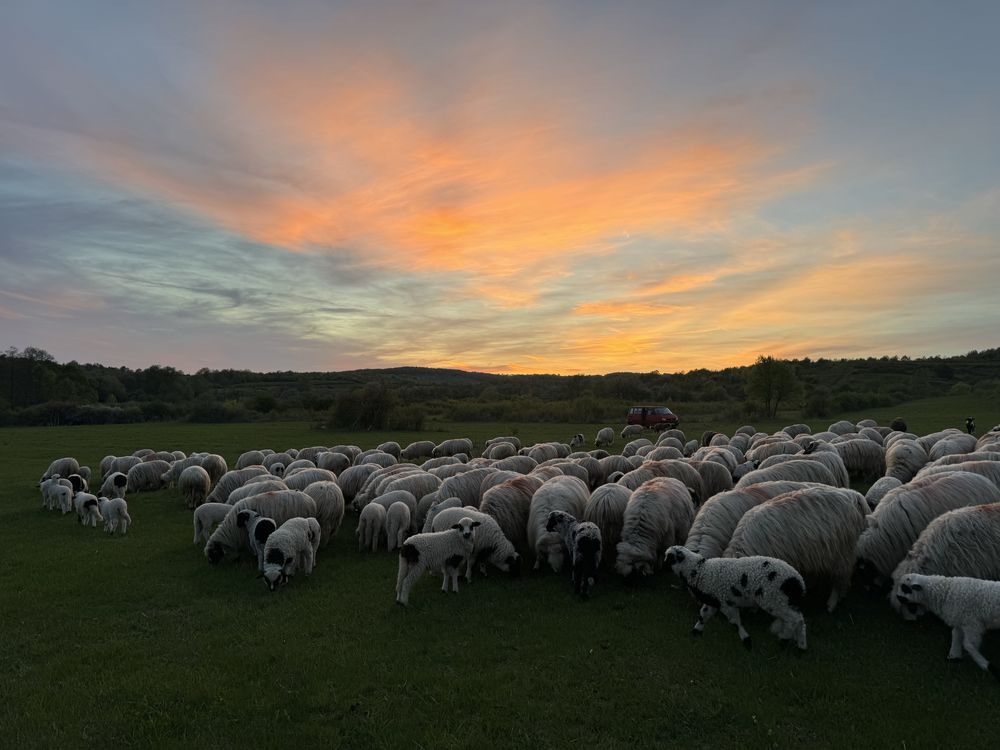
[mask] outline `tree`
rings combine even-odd
[[[747,381],[747,392],[749,397],[763,406],[765,417],[772,418],[776,416],[780,405],[799,392],[801,386],[797,378],[793,367],[789,362],[776,359],[770,355],[760,355],[750,369]]]

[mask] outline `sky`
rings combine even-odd
[[[761,354],[782,358],[957,354],[997,346],[1000,317],[1000,4],[993,2],[523,2],[184,0],[167,3],[85,0],[5,0],[0,9],[0,348],[38,346],[62,360],[144,367],[319,371],[402,366],[448,367],[502,373],[675,372],[750,364]]]

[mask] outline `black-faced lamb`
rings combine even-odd
[[[314,518],[302,518],[296,517],[285,521],[267,537],[264,550],[264,561],[262,575],[270,590],[274,591],[278,586],[286,584],[290,576],[302,569],[306,576],[310,576],[315,564],[317,551],[320,543],[321,532],[318,521]]]
[[[89,523],[92,527],[96,528],[98,520],[103,520],[100,513],[98,498],[90,493],[80,492],[73,497],[73,502],[79,523],[85,526]]]
[[[127,475],[121,472],[113,472],[108,475],[102,484],[100,491],[100,495],[106,497],[124,497],[126,492],[127,484]]]
[[[910,573],[900,579],[895,590],[897,602],[911,610],[922,608],[934,613],[952,629],[952,638],[948,658],[952,660],[961,660],[963,647],[980,669],[988,671],[1000,681],[1000,666],[987,660],[979,650],[984,633],[988,630],[1000,629],[1000,582],[964,577],[928,576]]]
[[[770,630],[781,640],[795,640],[800,649],[806,649],[806,625],[800,608],[805,591],[804,580],[794,567],[780,559],[762,556],[752,556],[740,558],[706,558],[682,546],[671,546],[665,556],[666,565],[682,579],[690,592],[702,605],[693,633],[700,634],[708,620],[719,610],[736,627],[742,643],[749,649],[751,645],[750,635],[742,626],[739,609],[753,607],[763,610],[775,618]]]
[[[569,552],[574,593],[585,599],[589,598],[590,590],[596,581],[602,554],[602,540],[601,529],[594,523],[585,521],[581,522],[571,515],[562,511],[552,511],[547,518],[546,531],[560,535],[566,548]]]
[[[481,522],[464,517],[447,530],[413,535],[405,541],[400,549],[396,589],[396,602],[404,606],[408,604],[410,590],[420,576],[427,570],[441,570],[443,577],[442,591],[447,592],[450,579],[453,592],[457,593],[460,566],[473,554],[475,533]]]
[[[527,532],[527,544],[535,553],[534,569],[539,569],[543,560],[556,572],[560,572],[565,555],[569,552],[564,547],[561,536],[546,530],[549,513],[555,510],[567,512],[577,519],[581,518],[590,493],[585,482],[576,477],[559,476],[545,482],[532,496],[529,512]]]

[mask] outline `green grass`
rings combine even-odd
[[[271,595],[246,567],[210,568],[191,538],[191,518],[175,489],[129,498],[134,524],[126,537],[111,537],[41,508],[35,483],[51,458],[72,454],[95,468],[103,455],[145,448],[219,451],[232,462],[243,449],[352,442],[368,447],[390,438],[404,442],[419,436],[319,431],[302,424],[239,425],[164,424],[0,430],[4,471],[0,488],[0,724],[5,747],[415,747],[434,748],[663,747],[680,743],[702,747],[987,747],[996,742],[995,713],[1000,687],[970,662],[946,663],[949,634],[940,622],[905,623],[893,615],[884,600],[854,590],[834,616],[824,614],[820,591],[807,608],[810,648],[806,653],[780,649],[761,616],[747,617],[756,648],[747,653],[720,615],[699,640],[689,636],[698,605],[666,574],[632,586],[607,575],[586,604],[573,600],[569,582],[552,574],[478,579],[456,596],[440,594],[431,576],[415,587],[408,610],[394,605],[395,556],[357,553],[351,514],[312,576]],[[429,436],[468,435],[476,439],[516,430],[523,440],[562,439],[582,430],[592,440],[595,425],[430,425]],[[919,432],[962,423],[970,408],[985,429],[988,406],[930,402],[898,409]],[[985,654],[1000,658],[996,635],[986,639]],[[694,422],[684,425],[692,436],[703,428]]]

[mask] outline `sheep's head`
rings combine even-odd
[[[288,580],[287,568],[293,563],[293,558],[287,557],[280,549],[272,548],[266,552],[263,568],[262,576],[270,591],[274,591],[280,586],[287,584]]]
[[[653,574],[653,561],[642,551],[632,544],[627,542],[619,542],[617,546],[617,556],[615,566],[616,572],[623,577],[628,577],[634,575],[647,576]]]
[[[923,605],[925,593],[921,575],[911,573],[901,577],[894,591],[895,599],[902,608],[902,614],[905,619],[915,619],[924,613],[926,609]]]
[[[546,527],[546,532],[562,532],[566,526],[576,522],[575,518],[566,512],[557,510],[550,512],[547,518]]]
[[[257,511],[250,509],[244,509],[239,511],[236,517],[236,523],[238,528],[246,528],[252,520],[260,515]]]
[[[474,538],[475,529],[481,525],[481,521],[475,521],[468,517],[464,517],[457,523],[452,525],[451,529],[459,531],[463,540],[472,541]]]
[[[224,559],[225,553],[223,545],[222,545],[217,542],[209,542],[204,549],[204,553],[210,564],[215,565],[219,564]]]

